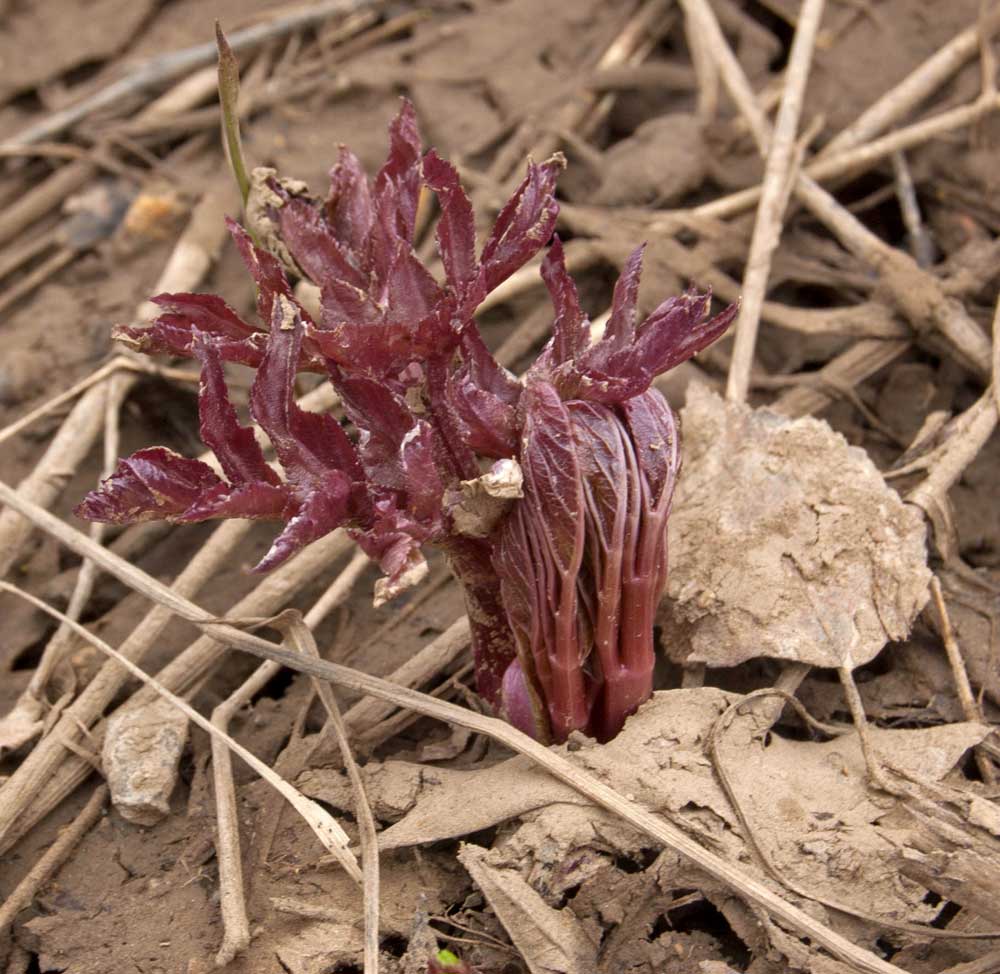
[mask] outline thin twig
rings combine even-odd
[[[214,61],[217,55],[216,43],[209,42],[154,57],[140,64],[127,76],[102,88],[93,94],[33,125],[0,145],[0,150],[26,145],[52,138],[98,111],[117,106],[131,96],[158,88]],[[370,0],[326,0],[233,33],[228,41],[234,52],[249,50],[265,42],[313,25],[334,16],[350,13],[365,5]]]
[[[27,743],[43,732],[43,717],[48,709],[45,697],[45,689],[54,670],[67,655],[76,639],[68,627],[60,626],[48,640],[27,686],[22,692],[8,714],[0,719],[0,730],[7,726],[6,745],[12,750]],[[103,477],[109,477],[117,460],[119,436],[119,414],[123,393],[119,379],[113,376],[106,385]],[[66,611],[68,617],[76,621],[80,618],[92,593],[97,574],[93,561],[85,559],[80,567]],[[89,534],[94,543],[102,544],[107,525],[96,522],[90,525]],[[68,694],[45,718],[50,721],[69,700]]]
[[[910,923],[872,914],[844,902],[812,892],[785,875],[759,841],[740,800],[720,752],[722,735],[739,711],[750,701],[777,695],[781,701],[780,711],[785,704],[790,704],[799,716],[808,726],[827,734],[845,736],[846,728],[825,725],[813,718],[798,699],[789,694],[766,688],[751,693],[734,702],[713,722],[707,745],[718,780],[740,824],[745,841],[767,873],[774,879],[797,896],[816,902],[842,913],[882,927],[912,934],[928,939],[967,940],[998,939],[1000,931],[977,932],[953,931],[924,924]]]
[[[90,388],[81,398],[65,420],[31,473],[18,484],[18,492],[45,506],[52,504],[88,453],[103,427],[105,390],[101,384]],[[32,531],[30,523],[9,508],[0,511],[0,577],[5,576],[15,564]]]
[[[162,366],[154,362],[141,361],[122,355],[117,355],[98,369],[63,392],[48,400],[0,430],[0,444],[20,433],[35,422],[59,410],[62,406],[71,401],[95,385],[103,382],[120,370],[127,370],[177,381],[196,382],[200,379],[198,373],[191,371]]]
[[[939,623],[941,636],[952,672],[958,698],[966,720],[974,723],[985,724],[982,710],[973,694],[964,660],[953,629],[938,576],[934,574],[931,580],[931,591]],[[991,786],[996,785],[997,777],[993,763],[986,752],[980,747],[976,747],[974,752],[978,768],[984,782]]]
[[[769,123],[737,60],[723,34],[715,15],[706,0],[679,0],[687,18],[692,21],[705,43],[706,48],[716,61],[723,82],[747,123],[763,157],[767,153],[769,133]]]
[[[42,733],[47,707],[45,688],[55,668],[65,657],[74,642],[73,631],[62,625],[48,640],[30,680],[9,712],[0,719],[0,729],[5,740],[5,747],[12,750],[24,745]],[[117,459],[119,410],[123,396],[120,384],[113,376],[105,386],[105,427],[103,476],[109,476]],[[71,619],[78,620],[90,598],[96,577],[95,565],[88,559],[83,562],[77,577],[66,612]],[[98,544],[102,543],[107,526],[96,522],[90,526],[90,537]],[[55,711],[49,711],[46,720],[52,720]]]
[[[850,665],[838,666],[838,675],[857,733],[871,784],[883,791],[897,797],[902,797],[898,789],[889,783],[871,738],[867,717]]]
[[[29,476],[19,484],[18,490],[43,506],[50,506],[60,494],[64,485],[86,456],[103,427],[104,413],[104,389],[92,387],[81,396]],[[220,181],[205,193],[193,212],[187,227],[179,239],[158,282],[156,293],[192,290],[205,275],[225,239],[224,215],[233,198],[229,182]],[[0,577],[5,576],[16,562],[31,532],[30,524],[10,509],[0,512]],[[149,316],[157,310],[155,305],[145,301],[138,309],[138,317]],[[124,379],[124,395],[137,380],[136,374]]]
[[[847,148],[835,154],[824,154],[804,165],[802,171],[817,182],[828,182],[849,174],[860,174],[897,152],[907,151],[945,134],[971,125],[1000,108],[1000,98],[995,94],[984,94],[971,103],[939,113],[871,141]],[[679,219],[688,213],[691,218],[723,218],[735,216],[753,206],[760,198],[762,187],[758,185],[723,196],[688,210],[667,211],[653,219],[653,223]]]
[[[990,38],[1000,25],[1000,10],[995,10],[989,17],[964,30],[915,69],[904,79],[883,95],[849,126],[827,144],[822,155],[831,155],[862,144],[885,131],[915,108],[932,94],[978,52],[981,38]]]
[[[103,479],[111,476],[118,458],[120,434],[119,422],[120,410],[125,391],[121,376],[112,376],[107,385],[104,422],[104,452],[101,475]],[[27,689],[32,696],[40,698],[54,669],[65,655],[72,644],[73,638],[69,629],[61,626],[47,643]],[[65,613],[74,621],[79,620],[92,594],[97,575],[96,565],[88,559],[83,561]],[[101,544],[108,525],[94,521],[90,528],[90,536],[97,543]]]
[[[219,871],[220,910],[223,922],[223,939],[215,959],[218,967],[227,966],[250,945],[250,931],[246,908],[239,835],[239,820],[230,752],[222,739],[212,738],[213,779],[216,799],[217,833],[216,848]],[[212,712],[211,721],[219,730],[228,733],[230,722],[237,711],[254,697],[282,669],[277,663],[267,662],[261,665]],[[356,555],[310,611],[306,623],[313,628],[347,598],[360,573],[369,562],[365,555]]]
[[[37,264],[26,274],[19,278],[15,284],[0,295],[0,313],[4,312],[11,306],[29,294],[72,261],[78,255],[78,251],[73,247],[64,245],[43,261]]]
[[[708,50],[700,31],[691,18],[685,18],[685,35],[697,81],[697,116],[700,123],[704,126],[711,124],[718,113],[719,91],[719,73],[714,59]]]
[[[93,163],[80,161],[70,163],[57,169],[53,174],[4,209],[0,217],[0,246],[4,245],[41,217],[48,213],[68,196],[90,182],[99,170]]]
[[[391,682],[412,687],[422,687],[428,680],[451,664],[470,644],[471,634],[468,616],[461,616],[447,629],[405,662],[388,677]],[[390,717],[397,708],[393,704],[377,699],[366,698],[359,701],[347,712],[345,719],[354,734],[363,735]]]
[[[7,835],[64,758],[67,743],[80,739],[82,728],[88,728],[105,710],[128,679],[128,673],[116,665],[105,665],[65,711],[51,732],[36,745],[10,777],[0,792],[0,849],[4,848]],[[192,596],[227,563],[235,546],[249,531],[252,522],[226,521],[217,528],[207,543],[201,547],[174,582],[174,589]],[[131,659],[142,660],[171,618],[169,611],[157,606],[146,615],[122,646],[122,652]],[[108,553],[106,549],[88,539],[88,551]],[[3,491],[8,492],[20,503],[25,499],[4,484]],[[94,558],[96,565],[103,567],[102,558]],[[76,623],[69,623],[76,632]]]
[[[958,302],[946,295],[938,279],[920,268],[912,258],[882,241],[812,179],[800,172],[795,181],[795,195],[848,249],[877,272],[899,308],[910,320],[918,334],[932,328],[939,331],[965,366],[981,376],[990,374],[991,346],[975,322]],[[684,0],[685,7],[698,19],[720,68],[722,79],[749,127],[761,154],[767,153],[771,137],[770,126],[756,99],[745,74],[722,33],[714,14],[706,0]]]
[[[58,243],[61,238],[58,228],[54,228],[37,235],[32,239],[15,247],[10,248],[0,261],[0,279],[5,278]]]
[[[265,577],[255,589],[232,607],[231,611],[236,617],[269,616],[281,611],[298,592],[352,549],[353,544],[343,531],[336,531],[309,546],[297,556]],[[37,748],[53,748],[52,764],[45,763],[45,785],[29,803],[20,802],[15,824],[0,843],[0,852],[29,831],[92,773],[92,766],[59,747],[55,738],[41,742]],[[176,694],[185,695],[194,691],[224,657],[225,647],[207,634],[200,637],[156,674],[158,681]],[[122,647],[138,654],[140,641],[154,641],[160,630],[151,618],[159,609],[154,606]],[[142,686],[132,697],[111,715],[117,718],[127,710],[141,708],[159,699],[154,691]],[[102,740],[104,731],[100,725],[92,731],[96,739]],[[41,761],[30,754],[25,762]]]
[[[503,149],[497,153],[489,171],[489,177],[499,185],[512,176],[512,170],[526,154],[538,158],[545,158],[558,148],[560,138],[552,133],[560,129],[577,129],[585,124],[599,121],[613,103],[614,95],[601,96],[590,91],[573,88],[571,100],[561,108],[554,105],[547,106],[546,133],[539,139],[535,139],[539,126],[539,116],[535,113],[522,121]],[[664,27],[664,19],[672,0],[645,0],[629,18],[601,55],[595,66],[598,71],[626,64],[636,65],[647,57]]]
[[[275,773],[270,767],[192,708],[182,699],[173,694],[123,655],[80,625],[15,585],[0,581],[0,589],[27,601],[39,609],[71,627],[81,636],[112,659],[136,678],[153,687],[156,691],[214,739],[221,739],[229,749],[249,765],[258,775],[283,796],[302,817],[327,851],[341,863],[348,874],[358,882],[362,883],[362,875],[354,856],[349,849],[349,838],[342,828],[322,806],[308,798]]]
[[[854,387],[898,358],[911,347],[911,342],[903,340],[891,340],[865,339],[855,343],[830,361],[818,372],[813,374],[812,379],[808,384],[801,384],[778,397],[768,408],[785,415],[795,418],[815,413],[824,408],[846,389]]]
[[[968,422],[954,421],[951,434],[931,456],[916,461],[921,467],[930,464],[928,476],[907,495],[906,500],[922,509],[934,525],[936,543],[947,561],[958,554],[949,509],[948,492],[975,459],[997,426],[998,416],[993,390],[996,385],[992,385],[967,411]]]
[[[727,384],[727,400],[744,402],[748,391],[761,309],[766,292],[773,254],[779,243],[791,184],[798,125],[816,37],[824,7],[824,0],[805,0],[802,6],[785,77],[785,87],[767,154],[761,194],[743,280],[743,301],[736,330],[732,361]]]
[[[311,659],[279,647],[259,637],[217,622],[210,614],[165,585],[101,547],[92,545],[88,538],[42,508],[20,496],[0,482],[0,498],[79,555],[93,557],[103,569],[171,611],[236,648],[351,689],[488,736],[525,755],[600,806],[618,815],[630,824],[692,860],[699,867],[862,972],[873,974],[900,974],[900,969],[846,939],[779,895],[738,866],[710,852],[677,827],[622,796],[589,773],[499,719],[488,717],[329,661]],[[79,635],[96,645],[100,641],[82,626]]]
[[[313,676],[314,687],[327,712],[354,795],[354,808],[360,835],[363,870],[364,914],[364,974],[379,974],[379,939],[380,886],[379,853],[375,821],[366,793],[361,773],[352,751],[345,722],[330,683]],[[293,618],[288,630],[300,653],[320,659],[311,628],[301,620]]]
[[[933,264],[934,252],[933,242],[924,225],[911,172],[904,153],[898,150],[891,156],[895,180],[895,188],[902,218],[907,231],[907,240],[912,255],[920,267],[927,268]]]
[[[959,361],[978,376],[988,379],[991,369],[991,351],[989,342],[978,325],[959,302],[945,293],[940,281],[932,274],[920,268],[912,257],[887,244],[868,229],[828,193],[812,180],[800,174],[795,187],[795,195],[841,242],[846,248],[871,266],[878,273],[900,311],[909,319],[918,335],[930,328],[936,329],[948,342]]]

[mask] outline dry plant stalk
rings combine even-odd
[[[588,91],[579,94],[556,115],[553,121],[545,126],[549,133],[536,140],[532,138],[541,126],[536,118],[529,118],[521,123],[505,147],[498,152],[489,172],[489,179],[495,183],[502,183],[510,177],[516,165],[526,153],[536,158],[545,158],[558,148],[561,137],[552,130],[574,130],[609,108],[614,95],[602,96]],[[671,0],[648,0],[631,16],[600,57],[595,67],[598,71],[643,61],[653,46],[652,35],[659,30],[671,4]]]
[[[64,131],[96,112],[117,106],[129,97],[161,86],[215,60],[216,48],[215,43],[206,43],[151,58],[141,64],[125,77],[100,89],[88,97],[60,111],[55,112],[0,145],[0,149],[21,147],[45,140]],[[291,11],[233,33],[229,39],[235,51],[248,50],[272,39],[280,37],[338,15],[350,13],[367,4],[368,0],[326,0],[309,6]]]
[[[347,727],[330,683],[313,676],[314,687],[329,717],[329,724],[337,741],[353,792],[356,817],[359,827],[363,868],[364,918],[364,974],[379,974],[379,926],[380,892],[379,853],[375,821],[366,793],[360,770],[352,752]],[[317,660],[321,658],[308,622],[293,617],[288,628],[289,636],[300,653]],[[344,582],[344,597],[349,590],[349,583]]]
[[[0,791],[0,849],[6,848],[8,837],[35,797],[64,759],[67,747],[81,739],[81,728],[88,728],[105,710],[128,679],[128,673],[119,666],[106,665],[66,709],[56,724],[25,758]],[[174,590],[192,597],[227,562],[234,547],[249,531],[250,523],[232,521],[218,527],[205,546],[200,549],[174,582]],[[147,614],[122,646],[123,655],[130,660],[142,660],[170,619],[170,611],[158,606]],[[21,500],[21,496],[6,485],[2,485],[2,492]],[[90,550],[106,550],[94,544]]]
[[[461,616],[447,629],[407,660],[387,678],[391,682],[410,687],[421,687],[434,675],[444,670],[468,648],[471,637],[468,616]],[[345,720],[350,730],[360,737],[390,717],[396,708],[392,703],[372,698],[366,698],[357,702],[345,715]]]
[[[719,783],[736,815],[747,843],[764,869],[779,883],[803,899],[814,901],[839,912],[869,922],[877,922],[880,926],[926,938],[955,939],[990,939],[996,932],[961,932],[933,927],[929,925],[897,921],[889,917],[876,917],[847,903],[811,892],[786,876],[760,843],[743,810],[742,803],[722,758],[720,744],[726,730],[737,716],[746,714],[750,703],[762,699],[778,705],[767,709],[779,712],[786,705],[790,706],[806,726],[827,736],[840,737],[850,733],[844,726],[824,724],[812,717],[798,699],[788,691],[774,687],[753,691],[730,705],[713,723],[707,746]],[[877,767],[866,735],[861,735],[861,742],[869,768]]]
[[[902,355],[911,345],[910,341],[902,340],[865,339],[857,342],[829,362],[809,379],[808,383],[803,382],[779,396],[771,405],[772,410],[796,418],[816,412],[828,405],[838,395],[842,395],[844,390],[852,388]]]
[[[216,847],[219,871],[220,906],[223,924],[223,940],[216,957],[217,966],[226,966],[250,945],[250,930],[246,910],[239,836],[239,822],[230,751],[222,737],[212,737],[212,760],[218,829]],[[212,712],[211,723],[222,732],[228,734],[230,722],[237,711],[248,703],[280,670],[280,665],[267,661],[260,666]],[[311,629],[347,598],[358,576],[368,563],[368,558],[358,553],[312,608],[304,623],[311,637]],[[300,634],[298,640],[299,651],[303,651],[303,638]],[[146,689],[156,692],[150,684]]]
[[[933,575],[931,582],[931,590],[938,618],[942,640],[952,672],[959,701],[966,720],[972,722],[981,724],[985,722],[982,710],[972,691],[963,657],[951,623],[938,575]],[[984,782],[991,787],[995,785],[997,780],[996,772],[993,762],[983,748],[977,746],[974,753],[978,768]]]
[[[6,426],[0,432],[0,444],[12,438],[43,417],[57,411],[64,405],[96,385],[102,383],[121,370],[129,370],[178,381],[197,381],[198,376],[191,371],[161,366],[155,363],[137,360],[123,354],[119,354],[98,369],[63,392],[53,397]]]
[[[805,0],[800,13],[785,77],[785,83],[774,131],[767,150],[761,195],[743,279],[743,300],[735,335],[735,340],[727,387],[727,399],[744,402],[748,391],[761,309],[767,289],[772,257],[778,245],[783,228],[784,214],[794,176],[796,135],[816,37],[824,8],[824,0]]]
[[[47,738],[35,747],[6,784],[0,797],[0,848],[4,847],[12,829],[67,753],[61,737],[72,743],[78,738],[81,726],[88,727],[97,719],[124,682],[125,676],[119,668],[106,667],[68,708]],[[32,473],[18,487],[19,493],[46,507],[55,500],[75,466],[82,460],[105,425],[106,392],[103,383],[89,388],[75,405]],[[206,191],[176,245],[157,286],[161,288],[188,289],[196,286],[221,246],[224,235],[220,227],[225,208],[232,202],[228,181]],[[200,553],[177,581],[193,595],[216,570],[247,529],[213,533],[214,543]],[[0,512],[0,578],[10,570],[31,532],[33,525],[9,507]],[[125,646],[139,660],[148,651],[170,616],[153,611],[145,618]],[[138,377],[138,372],[125,375],[110,370],[104,381],[119,375],[117,392],[124,397]]]
[[[996,428],[1000,414],[1000,302],[998,297],[992,324],[992,381],[978,400],[948,425],[944,441],[932,451],[891,472],[894,477],[920,469],[928,470],[928,476],[908,494],[907,500],[923,509],[934,528],[934,540],[947,563],[959,562],[957,536],[952,518],[948,492],[978,455]]]
[[[214,739],[221,738],[230,750],[242,759],[298,812],[322,844],[341,864],[347,873],[358,882],[362,883],[362,875],[355,858],[349,849],[349,838],[342,828],[322,806],[303,795],[245,748],[220,730],[180,698],[171,693],[122,654],[75,622],[11,583],[0,581],[0,589],[25,600],[71,628],[82,638],[98,649],[134,677],[148,684]],[[203,621],[210,624],[210,617],[203,612]]]
[[[343,534],[330,537],[304,551],[300,557],[265,578],[259,586],[232,609],[233,615],[241,618],[275,614],[307,582],[353,545]],[[15,828],[5,839],[0,849],[7,848],[28,832],[93,772],[93,764],[68,751],[47,783],[31,805],[18,817]],[[416,688],[424,685],[438,673],[448,668],[469,645],[468,622],[464,617],[457,622],[464,627],[464,638],[445,639],[457,624],[427,645],[385,678],[390,682]],[[226,647],[206,633],[156,675],[159,682],[177,694],[187,694],[223,657]],[[363,698],[344,717],[352,733],[362,735],[394,711],[394,706]],[[115,715],[146,705],[160,698],[153,690],[144,686],[116,711]],[[105,730],[100,725],[93,733],[100,741]]]
[[[39,860],[0,906],[0,938],[5,936],[18,914],[30,904],[39,890],[63,864],[83,837],[101,816],[107,796],[107,787],[101,784],[94,791],[84,807],[71,824],[65,827]]]
[[[883,242],[811,178],[800,172],[795,181],[794,194],[849,250],[879,273],[900,310],[907,316],[918,334],[932,328],[941,332],[965,366],[981,377],[990,376],[991,346],[961,304],[946,294],[937,278],[920,268],[912,258]],[[706,0],[683,0],[687,15],[695,18],[719,66],[722,79],[741,114],[745,119],[762,155],[766,155],[771,138],[771,128],[741,67],[724,36]]]
[[[48,641],[29,682],[9,712],[0,719],[0,754],[4,749],[15,750],[42,733],[47,707],[44,695],[46,686],[56,666],[64,658],[72,643],[71,631],[66,627],[60,627]],[[120,382],[112,378],[105,389],[104,427],[104,476],[113,471],[118,449],[118,413],[123,396]],[[70,598],[67,614],[71,619],[78,620],[90,597],[96,577],[96,571],[91,561],[83,562]],[[89,533],[95,543],[101,543],[105,532],[95,524]]]
[[[817,182],[825,182],[850,174],[860,174],[893,154],[911,149],[960,128],[971,126],[988,115],[1000,109],[1000,98],[995,93],[985,92],[969,104],[945,111],[894,131],[884,136],[830,155],[825,151],[801,168],[803,173]],[[723,196],[688,210],[669,211],[653,218],[652,224],[683,218],[686,213],[692,218],[722,218],[735,216],[757,203],[761,199],[762,186],[758,185]]]
[[[915,69],[904,79],[882,96],[858,117],[856,121],[829,142],[821,155],[830,155],[859,146],[885,131],[896,122],[907,115],[933,93],[979,51],[981,41],[990,39],[1000,25],[1000,10],[994,9],[987,18],[964,30]]]
[[[106,390],[104,418],[104,433],[102,477],[111,475],[119,452],[119,414],[126,390],[121,376],[117,375],[109,378]],[[70,630],[60,626],[47,643],[26,690],[34,699],[40,699],[53,670],[64,657],[73,642]],[[91,596],[97,575],[96,568],[91,560],[85,560],[82,564],[65,614],[77,622]],[[90,533],[92,539],[97,543],[103,543],[104,532],[99,525],[94,525]]]
[[[622,796],[568,760],[497,718],[487,717],[338,664],[309,658],[280,648],[265,640],[216,621],[212,616],[175,591],[101,547],[54,516],[0,483],[0,500],[8,503],[39,527],[82,556],[92,557],[103,569],[164,607],[232,646],[361,693],[369,694],[398,706],[484,734],[525,755],[601,807],[606,808],[646,834],[681,854],[752,902],[865,974],[900,974],[900,969],[854,944],[732,864],[704,848],[677,827]],[[79,635],[93,643],[96,637],[80,626]]]

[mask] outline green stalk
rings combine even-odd
[[[215,26],[218,51],[218,83],[219,97],[222,113],[222,125],[226,153],[244,204],[248,198],[250,183],[243,155],[241,139],[238,107],[239,93],[239,64],[217,20]]]

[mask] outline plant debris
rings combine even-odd
[[[272,1],[0,3],[0,297],[4,342],[0,380],[0,704],[0,971],[114,971],[324,974],[624,974],[980,974],[1000,968],[1000,812],[1000,558],[998,393],[997,10],[978,1],[696,0],[574,3],[320,0],[277,11]],[[596,641],[629,613],[598,611],[596,593],[621,593],[610,553],[620,532],[659,539],[668,502],[670,571],[659,607],[660,572],[633,606],[651,640],[628,664],[643,685],[606,709]],[[577,677],[554,721],[525,699],[509,625],[493,690],[509,675],[508,717],[564,741],[545,747],[491,716],[476,675],[477,620],[521,579],[529,596],[518,613],[524,663],[541,670],[552,646]],[[79,525],[71,508],[130,454],[153,489],[128,495],[137,512],[216,504],[274,519]],[[709,322],[743,300],[733,330],[665,374],[669,314]],[[452,577],[443,538],[483,551],[508,530],[506,572],[484,559],[472,603]],[[100,637],[232,738],[210,738],[89,641]],[[623,406],[655,389],[684,413],[637,437]],[[437,401],[398,354],[415,340],[447,380]],[[618,481],[594,460],[649,445]],[[247,164],[243,215],[222,140]],[[158,471],[179,461],[188,478],[168,504]],[[283,647],[287,665],[251,660],[230,646]],[[213,19],[225,32],[222,139]],[[341,527],[366,532],[391,527],[365,554]],[[338,838],[326,849],[289,800]],[[372,484],[393,509],[361,518]],[[345,494],[355,520],[329,501],[356,459]],[[337,679],[335,701],[296,665]],[[329,723],[341,706],[354,763]],[[559,633],[543,629],[552,604],[564,607]]]

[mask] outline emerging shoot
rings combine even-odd
[[[256,570],[269,571],[327,532],[343,526],[385,573],[376,586],[376,602],[383,603],[421,580],[428,570],[420,549],[429,543],[443,550],[466,595],[479,691],[493,709],[542,741],[562,741],[575,729],[607,741],[652,691],[653,619],[667,573],[667,519],[680,464],[679,433],[672,411],[651,381],[721,336],[736,315],[735,305],[706,322],[710,296],[692,291],[664,302],[641,322],[636,309],[643,248],[631,255],[616,286],[606,333],[594,344],[558,239],[553,239],[540,271],[555,306],[551,340],[521,381],[497,364],[477,329],[473,315],[486,296],[539,252],[552,237],[558,211],[554,193],[562,156],[528,165],[526,174],[477,254],[472,207],[453,166],[422,146],[413,109],[407,101],[390,127],[389,158],[371,182],[350,150],[341,149],[326,199],[312,198],[301,184],[258,169],[248,178],[247,214],[254,235],[232,221],[229,228],[257,288],[257,322],[246,321],[217,296],[167,293],[152,299],[164,310],[149,329],[118,328],[117,338],[144,352],[199,358],[201,436],[218,458],[222,477],[206,464],[155,446],[132,455],[77,508],[82,518],[119,523],[163,518],[180,524],[229,517],[271,519],[284,526]],[[271,441],[284,475],[270,467],[253,432],[239,422],[222,370],[226,360],[256,369],[249,399],[251,415]],[[356,437],[331,416],[305,412],[295,403],[295,376],[302,371],[321,373],[334,384]],[[434,193],[440,210],[436,232],[444,279],[438,280],[413,252],[420,192]],[[321,313],[315,321],[293,296],[289,277],[307,278],[321,289]],[[230,79],[223,102],[235,133],[235,90]]]

